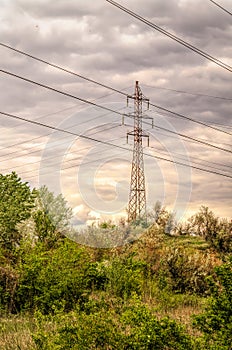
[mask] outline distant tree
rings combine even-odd
[[[212,237],[216,235],[217,230],[218,226],[218,219],[215,215],[209,208],[205,206],[201,206],[199,212],[190,218],[190,220],[191,226],[198,235],[202,236],[208,240]]]
[[[196,234],[204,237],[207,242],[215,249],[220,252],[224,252],[227,253],[232,252],[232,224],[226,219],[221,219],[214,214],[209,208],[205,206],[201,206],[199,212],[190,218],[188,228],[190,232],[194,232]]]
[[[5,248],[11,249],[19,244],[22,238],[22,235],[18,229],[17,224],[29,218],[31,214],[31,210],[34,206],[35,198],[35,190],[31,191],[31,190],[27,182],[22,182],[21,180],[15,172],[11,172],[13,173],[5,175],[0,174],[0,244]]]
[[[148,220],[151,224],[154,223],[155,223],[164,230],[164,232],[169,234],[174,227],[175,225],[175,214],[171,212],[170,212],[163,206],[162,205],[160,201],[156,201],[155,205],[152,210],[148,213]]]

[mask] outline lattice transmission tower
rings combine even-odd
[[[129,198],[128,211],[128,222],[136,222],[142,220],[146,221],[146,201],[145,178],[144,170],[143,151],[143,145],[142,141],[145,136],[148,140],[148,146],[149,144],[149,136],[143,132],[142,126],[143,112],[143,103],[146,102],[149,109],[149,100],[143,95],[138,82],[137,80],[135,86],[135,91],[134,95],[127,97],[128,101],[130,98],[134,100],[134,111],[133,115],[134,119],[134,130],[128,133],[127,134],[127,141],[130,134],[134,137],[133,157],[132,160],[131,178]]]

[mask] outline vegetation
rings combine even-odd
[[[232,226],[232,222],[225,219],[221,219],[214,214],[208,207],[202,206],[197,214],[191,217],[189,221],[185,227],[181,227],[180,231],[184,232],[188,234],[192,233],[196,235],[204,237],[207,242],[219,253],[232,253],[232,242],[231,238]]]
[[[14,249],[16,245],[20,243],[22,236],[17,228],[17,224],[26,219],[30,217],[31,208],[33,207],[34,203],[34,191],[31,191],[27,183],[23,183],[16,173],[12,172],[11,174],[5,175],[0,174],[0,196],[1,200],[0,213],[0,236],[1,246],[10,250]]]
[[[203,332],[205,344],[213,349],[230,349],[232,342],[232,271],[232,258],[231,256],[227,263],[215,269],[216,274],[215,279],[210,279],[210,284],[211,288],[212,296],[204,313],[195,317],[195,325]]]
[[[8,350],[91,349],[147,349],[182,350],[191,349],[230,350],[232,341],[232,289],[231,226],[228,221],[217,218],[209,209],[204,207],[184,226],[174,228],[174,217],[157,203],[149,218],[154,221],[137,240],[129,238],[126,245],[110,249],[83,247],[65,237],[71,213],[61,195],[56,196],[45,187],[38,190],[32,190],[18,178],[17,174],[13,173],[0,177],[0,235],[1,239],[0,250],[0,349]],[[109,228],[119,232],[121,228],[111,223],[101,223],[96,231],[104,234]],[[127,228],[121,223],[125,234],[133,235],[135,228]],[[171,235],[172,230],[179,234]]]

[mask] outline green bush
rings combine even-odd
[[[91,265],[91,261],[90,257],[85,249],[79,247],[74,243],[68,240],[63,240],[56,249],[48,251],[44,249],[44,245],[39,243],[29,252],[24,255],[20,268],[20,279],[17,294],[17,299],[18,311],[25,310],[40,310],[45,313],[51,312],[54,308],[59,307],[65,310],[70,310],[74,307],[76,303],[83,303],[90,291],[90,282],[88,278],[88,271]]]
[[[113,259],[109,264],[107,268],[107,274],[108,280],[107,289],[109,293],[113,294],[118,297],[123,298],[128,298],[133,292],[141,295],[142,291],[143,283],[146,271],[146,264],[140,260],[136,260],[134,254],[124,257],[123,256]]]
[[[166,318],[158,320],[148,308],[142,304],[140,300],[134,298],[130,305],[122,307],[117,310],[106,310],[102,309],[97,312],[89,314],[79,310],[65,315],[56,315],[53,319],[53,323],[57,326],[51,327],[51,318],[39,323],[37,332],[33,336],[38,349],[43,350],[53,350],[51,349],[64,350],[72,349],[75,350],[107,349],[130,350],[168,350],[193,350],[193,343],[190,337],[186,333],[183,327],[179,325],[173,320]]]
[[[215,269],[216,275],[214,279],[212,278],[209,280],[212,294],[212,298],[211,298],[204,314],[193,317],[195,318],[194,323],[197,328],[203,333],[203,339],[208,349],[219,350],[227,350],[231,349],[232,341],[232,269],[232,256],[227,263]]]
[[[133,305],[126,307],[121,317],[121,321],[124,327],[127,331],[127,336],[124,337],[123,349],[131,349],[136,350],[147,349],[162,350],[169,349],[188,350],[193,349],[193,345],[191,339],[184,330],[184,328],[173,320],[167,317],[159,320],[154,315],[147,307],[137,300]]]

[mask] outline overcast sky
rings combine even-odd
[[[0,0],[0,24],[1,42],[23,51],[130,94],[134,92],[135,80],[139,81],[143,93],[153,103],[232,133],[231,107],[232,103],[231,79],[232,74],[168,38],[116,8],[104,0]],[[123,126],[120,115],[103,110],[1,73],[0,88],[0,103],[2,111],[57,127],[125,147],[128,151],[51,130],[1,115],[1,150],[1,172],[5,174],[14,170],[34,188],[45,184],[54,192],[63,194],[76,215],[76,220],[80,223],[97,219],[121,216],[128,200],[133,139],[126,142],[126,134],[133,129],[133,120],[127,117]],[[167,162],[153,157],[158,156],[231,176],[231,153],[189,141],[151,126],[151,120],[147,119],[144,128],[150,136],[150,149],[144,141],[144,158],[148,208],[159,200],[180,218],[190,216],[202,205],[207,205],[220,216],[231,217],[231,179]],[[232,16],[224,12],[208,0],[120,0],[122,4],[149,20],[226,63],[232,66]],[[36,81],[123,113],[133,112],[133,100],[127,108],[126,97],[38,62],[0,46],[0,61],[2,69]],[[172,116],[153,107],[148,112],[144,104],[144,115],[154,119],[154,124],[213,144],[231,151],[231,136]],[[232,12],[232,0],[217,0],[222,5]]]

